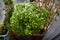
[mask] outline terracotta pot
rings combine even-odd
[[[42,39],[44,36],[43,32],[41,33],[35,34],[31,36],[17,36],[17,34],[12,31],[10,31],[10,40],[42,40]]]

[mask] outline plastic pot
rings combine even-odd
[[[5,35],[0,35],[1,40],[9,40],[9,29]]]

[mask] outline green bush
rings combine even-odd
[[[42,30],[44,27],[46,23],[46,20],[49,19],[49,15],[50,15],[48,10],[44,7],[42,7],[42,11],[38,9],[38,7],[36,3],[33,3],[29,4],[18,4],[16,7],[16,8],[12,14],[12,17],[10,19],[10,24],[11,22],[10,27],[12,30],[13,31],[20,35],[32,35]]]

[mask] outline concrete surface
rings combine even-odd
[[[57,16],[56,19],[58,20],[55,20],[46,33],[44,39],[42,40],[52,40],[52,38],[53,38],[59,34],[60,34],[60,16]],[[60,13],[59,12],[59,14],[60,14]]]

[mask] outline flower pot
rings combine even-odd
[[[1,40],[9,40],[9,29],[6,34],[2,35],[0,35]]]
[[[10,39],[13,40],[42,40],[42,39],[44,36],[47,30],[50,26],[51,24],[52,26],[52,22],[53,23],[56,16],[55,14],[52,20],[52,17],[51,20],[49,22],[45,27],[46,27],[48,28],[44,29],[38,33],[30,36],[17,36],[17,34],[15,32],[11,31],[10,32]],[[48,24],[49,24],[49,25],[48,26]]]
[[[42,39],[44,36],[45,32],[44,31],[36,34],[29,36],[25,36],[27,35],[23,36],[17,36],[17,34],[15,32],[11,31],[10,32],[10,40],[42,40]]]

